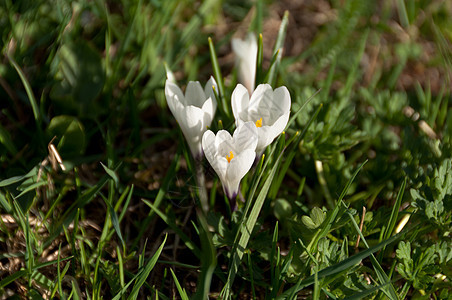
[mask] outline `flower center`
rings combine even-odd
[[[262,118],[258,119],[255,123],[256,127],[262,127]]]
[[[230,151],[229,155],[226,156],[226,158],[228,162],[229,164],[230,162],[234,157],[233,153],[234,152]]]

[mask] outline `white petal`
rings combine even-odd
[[[202,147],[205,155],[212,167],[218,175],[222,181],[224,180],[226,173],[228,163],[225,157],[218,156],[218,149],[215,142],[216,138],[215,134],[212,131],[208,130],[204,134],[202,140]]]
[[[185,107],[183,115],[185,119],[185,127],[191,132],[190,136],[197,136],[201,137],[204,132],[207,130],[203,128],[204,113],[200,108],[193,106],[188,106],[186,107]]]
[[[224,130],[219,130],[217,133],[216,137],[215,142],[216,147],[218,148],[221,143],[227,140],[231,141],[232,139],[232,137],[228,131]]]
[[[271,144],[276,136],[274,132],[270,126],[263,126],[259,128],[258,129],[258,143],[256,148],[256,152],[259,153],[263,152],[268,145]]]
[[[269,84],[260,84],[253,93],[250,100],[249,109],[249,115],[254,118],[259,117],[257,118],[262,118],[266,120],[270,119],[271,110],[273,109],[273,90]]]
[[[238,120],[240,119],[244,121],[249,121],[247,117],[248,113],[248,108],[250,100],[249,96],[249,92],[247,90],[242,84],[238,84],[234,90],[231,99],[232,110],[236,121],[236,126],[238,126]]]
[[[226,178],[230,181],[238,180],[239,182],[243,178],[253,165],[256,153],[253,149],[248,149],[235,156],[230,162],[227,170],[227,174]]]
[[[215,134],[210,130],[208,130],[203,134],[202,139],[202,147],[205,155],[209,163],[213,161],[216,153],[215,138]]]
[[[238,39],[232,39],[232,48],[236,55],[239,68],[238,73],[239,81],[243,83],[246,87],[248,89],[249,93],[253,93],[255,81],[256,68],[257,52],[257,42],[256,38],[254,34],[250,33],[245,41]]]
[[[288,122],[290,114],[290,112],[287,112],[276,120],[276,122],[271,126],[272,128],[273,133],[274,137],[276,137],[280,134],[282,133],[282,132],[285,128]]]
[[[258,153],[263,152],[267,146],[271,144],[277,136],[279,136],[285,128],[289,119],[290,112],[287,113],[278,118],[274,124],[270,126],[263,126],[259,128],[258,129],[258,133],[259,139],[256,151]]]
[[[165,94],[168,105],[171,111],[176,118],[177,119],[176,115],[175,114],[176,110],[176,106],[179,104],[185,106],[185,100],[182,92],[178,86],[169,80],[166,80],[165,87]]]
[[[204,125],[204,112],[200,108],[193,106],[186,106],[182,112],[181,120],[179,120],[180,126],[189,145],[192,152],[193,156],[197,157],[200,155],[201,145],[201,138],[206,129]]]
[[[232,137],[231,136],[226,130],[220,130],[217,134],[215,142],[218,150],[218,155],[219,155],[223,157],[230,155],[230,151],[236,152]]]
[[[243,83],[246,87],[249,92],[249,93],[253,93],[254,88],[255,84],[255,71],[256,67],[254,66],[257,64],[247,64],[243,62],[240,64],[239,73],[239,81]]]
[[[190,81],[187,86],[185,94],[186,102],[187,100],[187,105],[193,105],[199,108],[201,108],[207,98],[201,85],[198,81]]]
[[[208,98],[204,103],[201,109],[205,114],[204,121],[204,125],[206,126],[210,126],[212,121],[215,114],[216,104],[214,108],[214,103],[212,98]]]
[[[281,87],[275,89],[274,92],[274,102],[277,103],[280,110],[286,113],[290,111],[291,103],[291,99],[290,94],[288,90],[285,86],[281,86]]]
[[[219,177],[224,187],[226,183],[227,185],[226,177],[228,166],[229,164],[226,158],[224,157],[217,156],[216,160],[215,161],[212,165],[213,168]]]
[[[247,122],[238,126],[238,127],[235,131],[233,136],[235,148],[237,152],[241,152],[246,149],[250,149],[254,151],[257,145],[258,141],[258,133],[257,128],[253,122]]]
[[[216,82],[213,76],[212,78],[212,75],[206,84],[204,90],[204,94],[205,92],[206,98],[212,97],[210,98],[215,99],[215,103],[216,101],[216,99],[215,94],[212,87],[215,87],[215,89],[217,92],[218,94],[218,87]]]
[[[256,153],[254,150],[248,149],[234,157],[234,159],[230,161],[227,171],[226,177],[228,194],[231,195],[237,194],[240,181],[246,174],[249,171],[253,164],[255,159]]]
[[[244,53],[246,53],[247,48],[246,43],[242,40],[237,38],[233,38],[231,41],[231,44],[233,52],[240,58],[244,57]]]

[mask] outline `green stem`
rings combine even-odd
[[[209,210],[208,197],[206,186],[205,183],[205,177],[203,168],[202,163],[198,161],[196,164],[196,176],[198,192],[199,197],[202,210],[206,215]]]

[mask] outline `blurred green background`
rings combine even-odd
[[[120,280],[114,276],[118,245],[127,245],[124,255],[125,269],[135,272],[139,263],[134,255],[148,246],[155,251],[168,227],[140,198],[155,199],[166,216],[182,228],[189,222],[194,201],[190,195],[195,185],[182,135],[166,104],[164,86],[166,77],[165,64],[172,70],[181,87],[191,80],[199,80],[203,85],[213,73],[207,37],[212,38],[224,80],[228,100],[237,82],[231,38],[244,37],[248,31],[263,34],[264,68],[269,68],[284,11],[289,11],[287,32],[275,87],[285,85],[291,92],[293,113],[305,106],[287,132],[288,137],[308,127],[305,137],[298,146],[280,187],[270,194],[261,214],[270,241],[276,219],[282,223],[280,246],[286,250],[300,237],[308,244],[312,233],[322,219],[300,220],[312,212],[313,207],[323,207],[324,213],[334,208],[335,202],[359,165],[368,160],[348,190],[346,198],[357,219],[364,205],[369,212],[362,234],[375,244],[379,243],[399,190],[406,177],[407,186],[401,206],[416,211],[412,219],[425,225],[406,239],[429,247],[449,232],[452,191],[451,163],[452,113],[451,86],[452,54],[452,2],[436,0],[378,0],[188,1],[131,0],[127,1],[0,0],[1,57],[0,62],[0,196],[2,217],[0,244],[1,260],[10,270],[0,272],[1,288],[13,289],[6,278],[25,267],[24,255],[32,246],[36,259],[82,238],[86,240],[84,254],[66,249],[61,257],[79,256],[70,271],[87,293],[115,296],[121,285],[106,281]],[[27,247],[14,241],[18,232],[27,232],[23,226],[7,226],[6,215],[16,216],[21,209],[27,216],[48,221],[45,234],[34,228],[36,245]],[[223,222],[217,218],[225,209],[215,176],[209,169],[208,188],[213,187],[211,224],[217,229]],[[442,290],[432,285],[415,285],[415,280],[402,272],[398,278],[414,284],[400,288],[400,295],[419,290],[440,294]],[[166,268],[160,264],[146,289],[154,293],[153,284],[164,291],[172,290],[159,279],[171,277]],[[164,250],[162,260],[187,263],[194,257],[186,248],[179,251]],[[120,215],[122,236],[119,241],[113,234],[112,223],[105,224],[110,208]],[[356,240],[357,234],[338,225],[333,243]],[[48,147],[52,140],[66,167],[65,171],[51,164],[55,159]],[[182,267],[179,274],[188,288],[198,275]],[[251,293],[244,274],[237,294]],[[233,119],[217,114],[226,129],[233,129]],[[18,276],[29,291],[37,288],[24,276]],[[391,251],[381,259],[390,269],[392,257]],[[47,267],[45,275],[51,279],[56,273],[55,267]],[[265,292],[265,269],[257,284]],[[80,229],[73,231],[67,227],[70,222],[79,222]],[[307,123],[321,105],[320,113],[309,127]],[[211,290],[220,291],[221,280],[217,278]],[[218,263],[227,265],[227,255],[222,252]],[[102,275],[90,280],[103,263]],[[17,262],[7,261],[12,254],[22,258]],[[295,268],[291,271],[298,275],[308,271]],[[257,251],[265,252],[260,245],[250,243]],[[257,255],[256,259],[264,265],[268,260]],[[224,245],[230,246],[231,238],[224,237]],[[351,295],[344,288],[340,296]]]

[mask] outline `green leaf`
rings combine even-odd
[[[315,224],[311,217],[310,217],[306,215],[302,216],[302,220],[301,218],[303,224],[308,228],[312,230],[316,229],[319,226]]]
[[[47,133],[49,138],[50,139],[56,136],[58,141],[58,150],[64,161],[64,157],[69,157],[82,154],[85,150],[86,140],[84,127],[80,121],[76,117],[65,115],[53,117],[47,129]]]
[[[396,254],[399,259],[402,260],[410,261],[411,259],[411,246],[410,242],[406,242],[402,241],[399,244],[397,251],[396,249]]]
[[[17,154],[17,150],[12,140],[10,133],[0,124],[0,144],[3,144],[4,146],[10,154],[15,155]]]
[[[427,202],[425,212],[427,217],[431,219],[438,220],[439,222],[439,218],[441,214],[444,210],[443,201],[439,199],[436,200],[432,202]]]
[[[318,207],[314,207],[311,212],[310,215],[312,220],[317,227],[321,225],[325,219],[326,214],[323,211],[323,210]]]
[[[71,39],[67,38],[58,50],[57,57],[59,61],[57,77],[58,83],[53,86],[50,92],[51,98],[61,111],[75,111],[82,115],[94,117],[106,109],[95,100],[102,90],[104,85],[105,79],[104,69],[102,65],[102,59],[98,51],[83,39]]]

